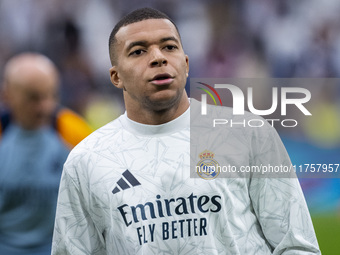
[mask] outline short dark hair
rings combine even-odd
[[[145,20],[150,19],[166,19],[173,23],[179,35],[179,32],[177,27],[173,20],[168,16],[164,13],[158,10],[152,8],[146,7],[145,8],[141,8],[131,12],[125,16],[116,24],[111,33],[109,39],[109,53],[112,66],[113,64],[114,66],[116,56],[114,51],[116,40],[116,35],[120,28],[127,25]]]

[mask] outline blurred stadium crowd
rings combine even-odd
[[[174,19],[181,33],[184,48],[190,59],[190,77],[288,78],[297,77],[320,78],[340,78],[340,1],[336,0],[275,0],[188,0],[184,1],[176,0],[38,0],[0,0],[0,70],[3,70],[4,63],[15,54],[25,51],[37,51],[50,57],[57,65],[61,73],[61,102],[85,117],[93,127],[97,128],[119,115],[123,110],[121,92],[113,88],[110,82],[109,73],[110,64],[108,50],[108,37],[116,21],[125,14],[139,7],[150,6],[165,12]],[[304,162],[324,154],[330,157],[324,160],[339,164],[340,142],[340,85],[336,82],[331,85],[310,88],[313,97],[318,99],[313,106],[313,118],[304,123],[301,130],[282,136],[294,163]],[[314,181],[301,182],[311,209],[315,212],[340,209],[340,194],[339,181]],[[324,193],[324,189],[332,190],[330,194]],[[320,200],[324,203],[321,210]]]
[[[300,1],[284,0],[273,1],[269,0],[210,0],[189,0],[185,1],[173,0],[148,0],[144,1],[132,0],[128,1],[122,0],[0,0],[0,69],[2,69],[4,62],[15,53],[29,50],[44,53],[57,63],[62,75],[61,99],[63,104],[90,118],[93,114],[89,106],[102,108],[100,102],[106,102],[112,108],[116,108],[116,114],[122,111],[120,107],[121,102],[116,90],[110,84],[108,70],[110,66],[108,55],[108,36],[115,22],[123,15],[138,7],[151,6],[166,12],[174,19],[180,30],[185,50],[190,58],[190,77],[245,77],[249,78],[266,77],[340,77],[340,2],[336,0],[319,1],[315,0],[304,0]]]

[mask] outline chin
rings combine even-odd
[[[149,107],[156,111],[162,111],[167,110],[173,107],[180,102],[180,97],[176,96],[177,97],[163,97],[152,100],[149,100],[148,103]]]

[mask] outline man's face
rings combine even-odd
[[[7,94],[8,102],[14,118],[17,123],[26,129],[36,129],[44,125],[48,125],[50,121],[57,104],[57,84],[54,78],[44,73],[31,73],[30,75],[26,75],[23,79],[12,81],[16,83],[9,85]]]
[[[189,69],[188,58],[184,53],[177,30],[173,24],[167,19],[149,19],[125,26],[121,28],[116,35],[116,42],[115,55],[117,56],[116,63],[110,70],[111,80],[116,87],[124,89],[124,98],[126,107],[133,110],[144,109],[155,111],[165,110],[172,107],[181,100],[184,90]]]

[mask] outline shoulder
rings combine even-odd
[[[93,158],[103,154],[106,151],[111,149],[116,146],[118,140],[122,135],[123,130],[122,125],[120,120],[121,116],[93,132],[84,139],[72,149],[69,155],[65,165],[68,166],[81,164],[81,162],[84,162],[91,158]]]
[[[206,115],[201,114],[200,102],[196,101],[196,105],[191,111],[191,131],[190,129],[191,140],[200,140],[200,143],[205,144],[219,144],[228,148],[231,152],[235,150],[235,148],[243,148],[243,152],[249,151],[249,154],[253,157],[263,154],[268,154],[270,149],[274,152],[281,153],[286,150],[282,147],[282,142],[275,128],[267,120],[262,117],[246,111],[242,115],[234,114],[233,109],[229,107],[210,105],[208,105]]]
[[[276,135],[276,130],[269,122],[262,117],[246,111],[242,114],[234,114],[232,107],[211,105],[207,104],[206,113],[202,114],[202,107],[200,102],[196,100],[191,100],[191,132],[195,131],[212,134],[228,134],[228,136],[232,135],[233,138],[242,139],[251,139],[257,136],[266,137]]]

